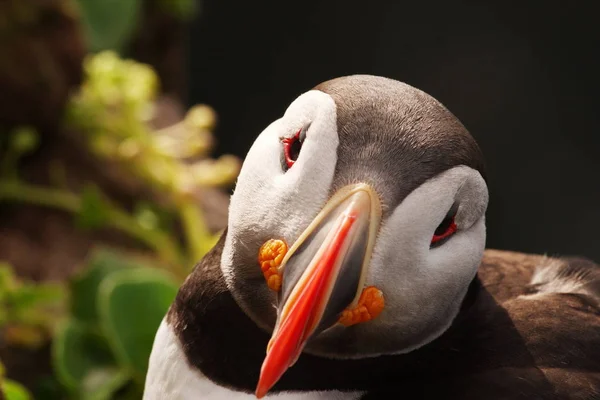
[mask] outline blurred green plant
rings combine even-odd
[[[110,399],[141,398],[148,361],[156,330],[178,291],[178,282],[176,277],[158,269],[146,260],[140,260],[112,250],[100,249],[91,256],[86,267],[81,274],[70,281],[71,303],[71,317],[61,326],[53,343],[53,363],[58,379],[68,390],[72,398],[101,400]]]
[[[7,400],[28,400],[32,399],[32,397],[28,390],[20,384],[14,381],[4,377],[5,371],[4,366],[0,360],[0,398]]]
[[[50,173],[52,185],[30,184],[18,172],[18,162],[37,148],[39,139],[35,130],[29,127],[19,127],[6,136],[0,171],[0,201],[22,202],[64,210],[72,214],[74,225],[82,229],[110,228],[125,233],[150,249],[146,258],[134,258],[126,253],[105,249],[94,252],[80,275],[68,282],[66,290],[53,292],[44,286],[19,286],[21,291],[33,291],[39,299],[53,299],[60,294],[68,298],[70,306],[57,321],[61,321],[52,342],[52,359],[56,377],[68,394],[67,399],[141,399],[148,360],[155,333],[180,284],[192,267],[216,242],[221,233],[210,233],[198,203],[198,192],[207,187],[221,187],[233,184],[241,165],[239,158],[227,155],[214,160],[209,156],[213,143],[212,131],[216,122],[215,112],[204,104],[192,107],[180,122],[158,130],[151,128],[159,86],[157,75],[149,66],[121,58],[112,50],[88,56],[84,63],[85,79],[79,90],[72,95],[67,107],[64,128],[78,136],[93,156],[105,163],[115,165],[156,192],[156,199],[144,199],[130,211],[112,199],[94,182],[88,182],[79,189],[68,189],[64,183],[66,170],[59,168]],[[24,315],[35,321],[35,300],[28,299],[30,306],[22,309]],[[183,227],[183,236],[176,231],[174,219]],[[0,270],[0,282],[12,282]],[[0,326],[10,319],[0,314]],[[7,296],[8,291],[0,287],[0,296]],[[19,333],[20,341],[27,337]]]
[[[4,262],[0,262],[0,341],[9,345],[31,349],[36,349],[47,343],[55,333],[65,314],[67,303],[67,293],[63,285],[58,283],[36,283],[20,279],[16,277],[10,265]],[[5,377],[5,367],[0,361],[0,397],[9,400],[28,400],[33,398],[28,390],[20,384]]]
[[[131,40],[139,21],[141,13],[142,0],[77,0],[80,11],[80,16],[84,34],[88,43],[88,49],[93,52],[110,49],[120,52],[124,50]]]
[[[17,163],[21,157],[34,150],[37,145],[39,135],[30,127],[20,127],[8,136],[8,149],[0,169],[0,201],[17,201],[55,208],[70,212],[75,215],[74,224],[85,229],[108,227],[119,230],[131,236],[155,251],[158,255],[171,268],[176,268],[184,262],[183,256],[174,238],[160,229],[150,229],[137,218],[107,198],[93,182],[88,182],[77,194],[65,188],[57,188],[31,184],[23,181],[18,173]],[[28,143],[27,147],[22,145]]]
[[[0,262],[0,342],[15,347],[20,347],[32,350],[47,344],[56,332],[66,313],[67,307],[67,292],[63,284],[55,283],[36,283],[20,279],[16,277],[10,265],[4,262]],[[4,366],[0,360],[0,399],[13,400],[28,400],[33,398],[31,394],[25,387],[13,380],[6,378]]]
[[[67,125],[85,134],[89,147],[97,156],[117,163],[133,175],[161,193],[176,210],[184,228],[189,255],[184,261],[188,265],[200,259],[216,242],[218,236],[210,235],[193,194],[201,187],[220,187],[232,184],[237,176],[241,163],[237,157],[225,155],[217,159],[208,158],[213,142],[212,131],[216,122],[215,112],[207,105],[197,105],[191,108],[181,122],[153,132],[148,125],[154,114],[155,100],[159,86],[157,75],[149,66],[130,60],[122,60],[115,52],[106,51],[87,58],[84,65],[86,79],[79,92],[74,96],[67,109]],[[170,258],[174,256],[165,251],[162,258]],[[151,210],[145,209],[146,216],[151,215]]]
[[[20,127],[9,135],[8,150],[0,169],[0,200],[22,201],[62,209],[75,214],[77,226],[88,229],[108,227],[124,232],[154,250],[163,263],[182,278],[186,276],[190,266],[200,259],[218,240],[219,232],[215,235],[209,231],[197,202],[196,192],[204,187],[220,187],[231,185],[237,176],[241,163],[237,157],[226,155],[213,159],[208,157],[213,143],[212,130],[216,122],[214,111],[206,105],[198,105],[191,108],[181,122],[159,130],[152,130],[149,123],[153,116],[159,84],[156,74],[151,67],[131,60],[122,60],[115,52],[105,51],[89,57],[84,62],[85,79],[79,91],[73,95],[67,107],[65,125],[81,134],[90,151],[100,159],[117,164],[123,169],[155,190],[166,202],[167,215],[172,208],[183,226],[186,248],[182,248],[173,229],[161,224],[164,205],[144,203],[138,204],[133,213],[125,210],[105,195],[97,186],[90,182],[77,193],[64,188],[48,187],[26,183],[18,176],[16,164],[21,157],[34,150],[38,141],[37,135],[31,127]]]
[[[3,341],[9,344],[30,348],[37,348],[46,342],[52,335],[57,324],[65,310],[67,297],[63,285],[56,283],[41,283],[27,282],[17,278],[14,274],[12,268],[6,263],[0,262],[0,335]]]
[[[166,12],[183,21],[189,21],[197,15],[198,7],[198,0],[77,0],[83,28],[90,52],[97,52],[107,50],[113,50],[122,54],[132,40],[141,19],[144,2],[154,1]]]

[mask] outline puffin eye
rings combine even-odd
[[[444,219],[436,229],[433,236],[431,241],[431,245],[438,245],[442,244],[445,239],[447,239],[457,231],[457,226],[455,222],[455,214],[450,214],[444,218]]]
[[[292,167],[295,162],[299,156],[306,134],[305,129],[300,129],[294,136],[287,138],[282,139],[284,150],[284,155],[285,165],[287,166],[286,170]]]

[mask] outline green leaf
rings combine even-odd
[[[88,385],[97,389],[102,386],[108,391],[113,390],[118,382],[122,384],[127,377],[125,371],[119,369],[107,343],[105,338],[84,324],[71,319],[64,324],[58,332],[53,343],[53,364],[59,381],[69,389],[73,391],[79,392]]]
[[[8,400],[29,400],[32,398],[29,392],[20,384],[14,381],[10,380],[5,380],[0,382],[0,387],[1,391],[0,395],[4,394],[4,397],[0,396],[2,398]]]
[[[16,306],[23,307],[35,307],[39,305],[53,305],[61,302],[66,298],[65,289],[62,285],[55,283],[24,283],[22,287],[15,293],[12,299]]]
[[[149,357],[157,330],[163,318],[174,299],[178,289],[175,279],[171,276],[161,271],[148,268],[140,268],[120,271],[111,275],[101,284],[99,302],[99,312],[103,329],[115,354],[121,363],[127,365],[131,368],[139,382],[143,381],[147,369]]]
[[[65,289],[62,285],[49,283],[43,284],[37,284],[25,283],[20,289],[11,296],[10,302],[13,308],[12,313],[14,318],[17,322],[29,324],[40,324],[44,325],[48,324],[52,325],[53,320],[64,311],[64,306],[67,296]]]
[[[86,229],[92,229],[101,227],[105,224],[109,217],[109,207],[104,200],[100,191],[95,185],[87,185],[83,190],[81,196],[81,208],[76,220],[76,225],[81,228]]]
[[[96,324],[98,319],[97,308],[97,296],[100,284],[108,276],[113,272],[128,268],[137,268],[143,265],[124,253],[106,248],[99,248],[93,252],[89,259],[85,270],[78,276],[71,280],[70,286],[71,292],[71,311],[74,317],[82,321]]]
[[[64,313],[67,294],[62,284],[48,282],[44,283],[24,282],[15,277],[10,267],[0,263],[0,325],[15,324],[11,327],[20,330],[24,329],[30,332],[39,328],[51,330],[58,318]],[[30,325],[20,327],[20,325]]]
[[[128,45],[137,26],[141,12],[142,0],[78,0],[81,12],[81,18],[86,36],[88,40],[90,52],[95,52],[112,49],[112,50],[121,51]]]

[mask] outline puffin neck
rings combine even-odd
[[[258,380],[260,368],[269,337],[267,333],[258,327],[241,309],[228,289],[220,268],[220,258],[224,243],[223,238],[196,267],[177,295],[176,301],[169,311],[167,321],[179,339],[189,364],[198,369],[213,382],[252,394]],[[309,385],[315,390],[362,390],[380,386],[383,378],[400,370],[412,371],[426,369],[433,356],[444,350],[451,339],[462,335],[461,331],[471,329],[470,324],[479,297],[477,292],[483,286],[476,275],[471,283],[458,314],[450,328],[434,341],[410,353],[355,360],[337,360],[318,357],[307,354],[300,358],[296,366],[292,368],[272,390],[273,394],[285,390],[294,390]],[[373,370],[375,375],[364,374],[364,370]],[[302,373],[307,371],[312,371],[307,375]]]

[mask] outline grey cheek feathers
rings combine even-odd
[[[373,258],[371,276],[376,284],[389,286],[389,292],[402,297],[401,305],[410,299],[424,299],[433,295],[435,290],[447,283],[451,284],[462,278],[471,280],[474,273],[473,268],[478,266],[479,260],[471,258],[471,248],[483,251],[485,239],[476,223],[482,219],[487,203],[487,191],[485,183],[478,172],[468,167],[459,166],[446,171],[424,183],[410,194],[392,213],[382,227]],[[457,222],[462,229],[451,239],[436,249],[429,248],[433,232],[456,200],[459,204]],[[405,297],[392,288],[399,287],[405,289],[410,295]],[[453,260],[455,264],[450,263],[446,260]],[[462,259],[463,254],[469,258]]]
[[[382,229],[373,259],[370,277],[373,283],[383,290],[390,307],[385,310],[381,322],[408,331],[420,331],[423,336],[428,329],[431,338],[424,337],[424,343],[414,343],[417,347],[438,336],[446,329],[458,311],[460,303],[479,265],[485,246],[485,233],[484,214],[488,200],[487,187],[481,175],[475,170],[465,166],[459,166],[446,171],[426,182],[412,192],[394,211]],[[459,204],[457,220],[461,230],[440,247],[430,249],[429,245],[433,232],[456,200]]]
[[[459,203],[459,208],[456,217],[456,222],[461,229],[467,229],[479,220],[480,217],[485,218],[485,213],[487,209],[489,198],[488,188],[481,174],[474,170],[470,170],[473,172],[469,176],[463,183],[457,192],[456,199]]]

